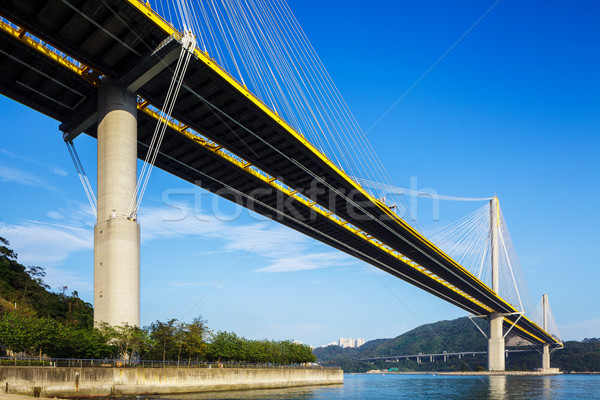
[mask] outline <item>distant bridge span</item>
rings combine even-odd
[[[487,355],[487,351],[482,351],[472,352],[464,351],[462,352],[454,352],[432,353],[423,353],[407,355],[400,355],[385,357],[380,357],[362,358],[358,361],[368,361],[366,362],[382,361],[397,362],[401,360],[415,359],[418,363],[423,359],[428,359],[432,361],[436,358],[442,357],[446,362],[450,356],[461,358],[466,356]],[[526,350],[504,350],[506,357],[510,353],[522,353],[538,351],[534,349],[528,349]]]

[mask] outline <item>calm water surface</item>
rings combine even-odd
[[[337,399],[407,399],[411,400],[422,399],[439,400],[443,399],[478,400],[538,399],[547,400],[559,400],[600,399],[600,375],[570,375],[521,377],[517,376],[450,376],[428,375],[389,375],[362,374],[348,375],[344,376],[344,386],[320,387],[310,387],[282,389],[224,392],[155,397],[154,399],[193,400],[208,399],[238,399],[242,400],[257,399],[289,400],[298,399],[332,400]]]

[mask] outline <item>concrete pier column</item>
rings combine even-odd
[[[550,365],[550,355],[549,346],[550,345],[547,344],[543,345],[542,362],[542,368],[545,372],[551,368]]]
[[[488,349],[488,371],[505,371],[505,344],[503,334],[503,315],[500,313],[493,313],[488,316],[489,324]],[[500,216],[498,200],[495,196],[490,202],[490,220],[491,242],[492,289],[497,295],[499,292],[499,234]]]
[[[488,371],[505,371],[505,344],[502,325],[503,321],[503,315],[500,313],[494,313],[489,315],[490,333],[488,341]]]
[[[550,357],[549,344],[543,345],[542,360],[542,370],[546,371],[550,369]],[[548,297],[545,293],[542,298],[543,316],[543,328],[546,332],[548,329]]]
[[[109,80],[103,80],[98,97],[98,126],[97,130],[98,162],[98,185],[97,189],[98,199],[97,224],[94,230],[94,323],[106,322],[111,325],[129,324],[139,326],[139,310],[140,232],[138,223],[128,219],[130,203],[135,191],[137,176],[137,108],[135,94],[130,93]]]

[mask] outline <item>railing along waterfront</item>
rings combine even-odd
[[[186,360],[176,361],[148,360],[102,359],[82,359],[60,358],[18,357],[0,357],[0,366],[41,367],[86,367],[109,368],[215,368],[247,368],[270,369],[339,369],[339,367],[331,366],[322,366],[314,364],[288,364],[266,363],[219,362],[191,361]]]

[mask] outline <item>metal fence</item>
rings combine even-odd
[[[213,362],[191,361],[186,360],[178,361],[146,360],[130,359],[132,360],[118,359],[81,359],[59,358],[14,357],[0,357],[0,366],[20,366],[25,367],[32,366],[45,367],[75,367],[114,368],[224,368],[248,368],[271,369],[339,369],[339,367],[323,366],[315,364],[293,364],[251,363],[225,362]]]

